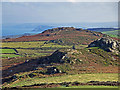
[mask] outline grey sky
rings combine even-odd
[[[119,0],[3,0],[3,2],[119,2]]]
[[[118,3],[112,2],[78,2],[74,3],[68,2],[56,2],[58,3],[52,2],[43,2],[45,3],[39,2],[9,2],[5,3],[5,1],[2,5],[2,15],[3,23],[70,23],[87,22],[117,22],[118,20]]]

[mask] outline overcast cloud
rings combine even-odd
[[[116,2],[73,2],[76,0],[68,0],[72,2],[37,2],[15,2],[15,0],[8,0],[13,2],[3,2],[2,7],[2,13],[3,23],[67,23],[90,22],[117,22],[118,20],[118,3]]]

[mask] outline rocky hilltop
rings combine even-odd
[[[116,41],[118,40],[113,40],[112,38],[108,37],[104,37],[100,39],[98,39],[90,44],[89,45],[88,47],[101,47],[99,48],[106,50],[104,51],[112,52],[119,53],[120,42]]]
[[[84,31],[82,28],[66,27],[57,27],[59,28],[54,28],[46,30],[43,32],[39,34],[28,36],[24,36],[17,38],[2,39],[4,40],[2,41],[49,41],[55,43],[62,44],[66,45],[67,43],[67,45],[80,44],[88,45],[89,44],[93,41],[102,37],[104,34],[100,33],[101,32],[90,31],[86,29]]]

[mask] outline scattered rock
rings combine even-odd
[[[25,63],[29,62],[29,60],[26,60]]]
[[[60,73],[62,72],[55,67],[51,67],[47,69],[47,73],[50,74]]]

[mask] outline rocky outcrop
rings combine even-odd
[[[78,62],[78,61],[81,62],[77,57],[72,57],[72,55],[75,55],[73,54],[78,55],[82,52],[80,52],[74,49],[60,49],[58,50],[57,50],[51,55],[47,57],[45,57],[38,62],[40,65],[41,63],[44,64],[57,63],[62,63],[60,64],[67,63],[74,64]]]
[[[88,47],[99,47],[104,50],[110,52],[120,53],[119,52],[119,48],[120,44],[117,40],[113,40],[113,39],[108,37],[104,37],[102,38],[97,40],[88,45]]]

